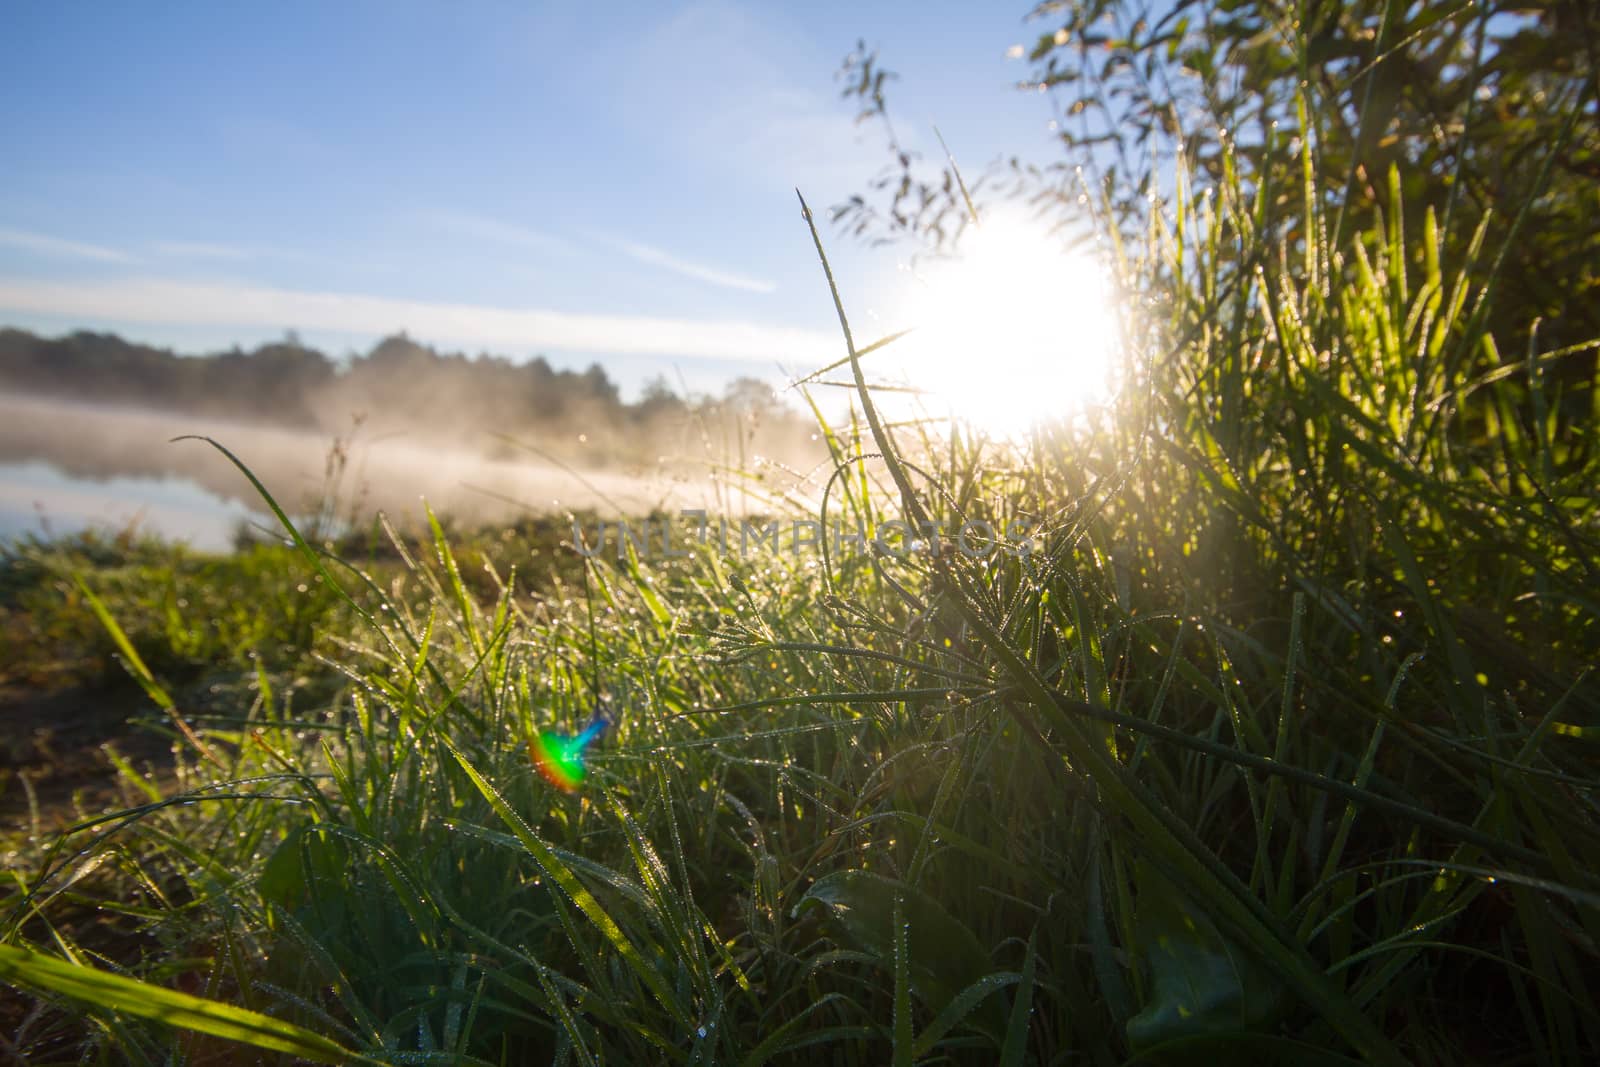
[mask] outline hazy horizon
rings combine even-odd
[[[617,518],[698,506],[730,515],[764,508],[773,497],[751,493],[753,487],[719,483],[710,463],[696,473],[690,464],[579,466],[545,458],[534,441],[530,450],[464,426],[455,447],[394,435],[353,435],[341,441],[315,431],[174,412],[89,404],[38,397],[0,396],[0,543],[30,533],[48,536],[96,526],[112,529],[130,525],[213,549],[226,547],[237,523],[253,520],[266,531],[277,528],[255,488],[220,452],[199,440],[172,440],[187,435],[213,438],[242,460],[292,515],[310,515],[322,506],[333,448],[343,448],[348,460],[334,488],[338,518],[365,518],[382,511],[407,527],[422,520],[424,500],[435,512],[466,523],[502,523],[541,514],[588,511]],[[763,493],[779,494],[799,484],[807,471],[780,472]]]
[[[906,154],[913,174],[934,181],[944,172],[943,137],[974,181],[1018,150],[1048,152],[1057,141],[1060,100],[1017,92],[1039,24],[1024,17],[898,2],[870,9],[831,0],[797,11],[722,2],[565,9],[490,3],[458,11],[402,0],[329,8],[297,2],[253,11],[183,3],[148,12],[6,8],[0,26],[15,52],[0,78],[0,139],[29,148],[0,178],[0,322],[57,340],[85,330],[193,357],[296,340],[343,361],[399,333],[423,346],[578,374],[600,365],[624,404],[645,404],[656,380],[678,393],[718,396],[741,378],[781,387],[845,354],[833,303],[795,192],[808,199],[863,344],[911,324],[924,290],[907,267],[914,248],[863,240],[831,214]],[[436,500],[481,513],[451,486],[479,477],[540,500],[583,499],[560,481],[518,480],[506,456],[460,438],[527,431],[511,412],[521,385],[467,396],[433,381],[406,392],[339,383],[308,404],[295,443],[278,442],[301,469],[316,470],[327,441],[363,412],[369,437],[409,436]],[[237,493],[161,444],[147,398],[92,428],[71,404],[103,401],[93,367],[77,383],[53,383],[53,418],[85,425],[70,442],[49,437],[35,404],[4,431],[12,463],[50,462],[67,478],[182,478],[202,492]],[[540,427],[535,445],[570,461],[619,477],[681,476],[683,456],[704,467],[716,448],[797,464],[816,442],[808,406],[789,395],[797,427],[761,440],[700,431],[669,420],[609,420],[579,448],[590,415],[582,405]],[[842,64],[859,49],[879,50],[898,73],[895,129],[863,120]],[[382,495],[408,461],[374,457]],[[13,502],[40,488],[24,470],[0,494]],[[873,373],[893,376],[900,349],[874,356]],[[844,405],[826,388],[817,397],[829,419]],[[255,442],[232,411],[217,424]],[[669,458],[625,469],[618,455]],[[306,476],[284,469],[284,482],[303,492]],[[117,484],[142,503],[150,486]],[[386,444],[373,456],[402,457],[403,448]]]
[[[10,7],[0,17],[14,53],[1,77],[0,138],[30,148],[0,177],[0,320],[34,331],[112,330],[132,340],[188,352],[268,343],[290,329],[331,354],[366,347],[397,330],[442,349],[492,350],[517,360],[542,354],[559,369],[601,360],[630,396],[659,373],[705,390],[740,374],[777,382],[841,355],[833,309],[794,195],[798,187],[819,214],[838,275],[866,332],[889,332],[905,308],[904,249],[872,247],[827,224],[828,210],[858,192],[894,158],[880,128],[860,123],[835,74],[858,40],[884,51],[904,77],[896,89],[899,146],[919,155],[918,172],[937,176],[942,158],[935,123],[972,176],[1020,147],[1050,148],[1057,102],[1018,95],[1022,45],[1038,33],[1023,17],[994,18],[983,10],[820,3],[801,13],[715,2],[557,9],[486,3],[461,12],[405,2],[332,8],[295,4],[251,11],[182,4],[151,11],[100,10],[92,19],[44,7]]]

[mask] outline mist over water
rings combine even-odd
[[[63,533],[89,525],[123,526],[136,520],[142,528],[209,548],[225,548],[240,521],[276,526],[252,485],[220,452],[201,441],[171,441],[181,435],[208,435],[240,457],[291,515],[317,512],[328,488],[335,490],[339,517],[367,516],[380,509],[405,524],[421,517],[423,499],[437,512],[468,523],[509,521],[533,513],[591,510],[617,516],[700,506],[734,513],[762,507],[762,503],[719,483],[708,465],[662,459],[653,466],[599,460],[626,451],[599,440],[518,438],[550,456],[593,448],[598,462],[551,460],[495,437],[493,425],[460,424],[455,435],[435,420],[416,433],[405,433],[402,420],[391,418],[381,433],[362,426],[347,435],[342,476],[330,484],[330,459],[337,440],[326,433],[200,415],[19,396],[0,396],[0,540],[29,531]]]

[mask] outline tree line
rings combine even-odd
[[[354,418],[373,431],[462,439],[463,429],[535,437],[558,446],[567,438],[586,445],[589,458],[638,460],[665,447],[738,444],[729,436],[798,439],[811,424],[783,404],[772,386],[753,378],[735,378],[719,396],[681,394],[660,377],[649,383],[637,401],[624,401],[617,384],[598,363],[583,370],[556,369],[543,356],[520,362],[499,356],[445,353],[400,334],[384,338],[368,352],[337,361],[292,335],[247,351],[239,349],[193,356],[129,341],[114,334],[79,331],[51,339],[8,327],[0,330],[0,391],[99,404],[120,405],[260,422],[335,434],[348,431]]]

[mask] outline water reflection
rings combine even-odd
[[[18,463],[0,463],[0,541],[8,541],[29,533],[44,537],[68,535],[91,529],[112,533],[134,528],[191,544],[202,550],[225,550],[232,545],[234,532],[241,522],[265,520],[238,501],[224,499],[187,479],[169,476],[160,478],[114,476],[98,480],[74,477],[47,463],[38,460]]]

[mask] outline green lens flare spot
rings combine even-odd
[[[597,722],[575,736],[543,731],[529,743],[530,757],[534,766],[545,779],[562,791],[573,792],[583,783],[586,772],[583,760],[584,749],[600,734],[604,724]]]

